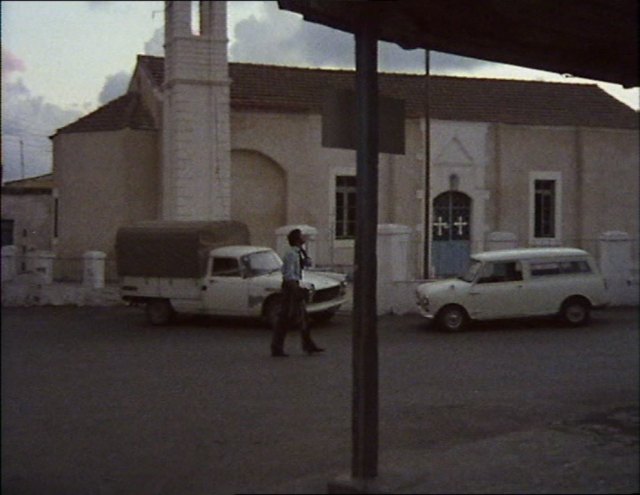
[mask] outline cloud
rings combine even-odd
[[[146,42],[144,46],[144,53],[147,55],[162,57],[164,56],[164,26],[160,26],[162,27],[157,28],[153,35],[151,39]]]
[[[234,32],[234,41],[230,47],[230,59],[234,61],[320,67],[351,68],[355,67],[355,42],[352,34],[329,28],[316,23],[304,21],[300,15],[279,9],[276,2],[264,2],[261,11],[237,23]],[[392,43],[380,42],[379,47],[379,66],[381,71],[410,72],[425,72],[425,50],[405,50]],[[436,52],[432,52],[430,58],[431,72],[471,71],[487,64],[485,61]]]
[[[32,95],[22,79],[10,82],[3,76],[2,89],[2,147],[3,181],[22,178],[23,164],[25,177],[37,176],[52,172],[52,144],[48,136],[52,135],[57,129],[75,120],[82,114],[78,111],[64,109],[56,105],[44,101],[43,97]]]
[[[93,0],[89,1],[85,1],[84,4],[91,10],[103,10],[111,7],[116,2],[108,0]]]
[[[23,60],[17,57],[11,52],[3,48],[2,47],[1,55],[2,63],[2,67],[3,78],[9,77],[12,74],[16,72],[24,72],[26,69],[26,65]]]
[[[316,24],[304,23],[299,16],[288,12],[280,11],[275,2],[265,2],[259,16],[253,15],[238,22],[234,30],[234,41],[229,48],[230,57],[232,61],[274,64],[349,67],[353,66],[354,62],[352,37],[345,33],[338,32]]]
[[[125,71],[121,71],[115,74],[107,76],[105,83],[99,95],[98,99],[99,103],[103,105],[125,94],[127,90],[131,77],[131,73]]]

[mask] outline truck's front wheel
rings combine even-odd
[[[164,325],[170,323],[173,319],[175,315],[175,312],[169,301],[165,299],[154,299],[148,301],[146,305],[146,313],[148,321],[153,325]]]

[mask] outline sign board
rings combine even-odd
[[[356,92],[352,90],[334,88],[327,91],[324,95],[322,117],[322,147],[337,148],[357,150]],[[379,153],[400,154],[405,154],[405,120],[404,101],[378,95],[379,147]]]

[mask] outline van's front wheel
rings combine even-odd
[[[146,307],[146,315],[149,323],[156,326],[170,323],[173,319],[175,315],[175,312],[169,301],[165,299],[152,299],[147,302]]]
[[[464,330],[468,323],[468,317],[465,310],[461,306],[455,305],[450,305],[441,309],[437,317],[436,324],[441,329],[450,332],[459,332]]]

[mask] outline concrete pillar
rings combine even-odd
[[[379,224],[377,230],[377,257],[378,261],[377,284],[377,308],[378,314],[385,314],[393,311],[396,301],[396,286],[394,282],[408,281],[410,277],[410,266],[411,228],[397,224]]]
[[[308,225],[287,225],[276,229],[276,252],[282,257],[287,251],[289,247],[287,236],[290,231],[297,228],[301,230],[302,234],[307,237],[305,248],[305,250],[311,259],[311,267],[316,267],[317,251],[317,240],[318,232],[316,228]]]
[[[600,267],[602,274],[606,281],[612,305],[631,305],[638,304],[638,288],[632,279],[632,247],[630,237],[626,232],[614,231],[609,231],[601,234],[599,238]]]
[[[106,254],[99,251],[89,251],[84,253],[83,257],[84,261],[83,284],[85,287],[94,288],[103,288],[105,285],[105,262]]]
[[[226,21],[226,2],[199,2],[202,35],[191,34],[191,2],[166,1],[165,6],[165,62],[163,91],[162,164],[162,218],[169,220],[228,220],[230,216],[231,177],[230,172],[230,80],[228,76]]]
[[[13,280],[17,274],[17,247],[12,245],[3,246],[1,250],[2,262],[1,266],[2,278],[2,282]]]
[[[33,271],[39,274],[43,277],[43,283],[49,285],[53,283],[53,262],[55,257],[54,253],[47,251],[36,251],[34,256],[33,263]]]
[[[486,249],[490,251],[508,249],[512,249],[517,248],[517,238],[515,234],[508,232],[495,231],[488,234],[487,238]]]

